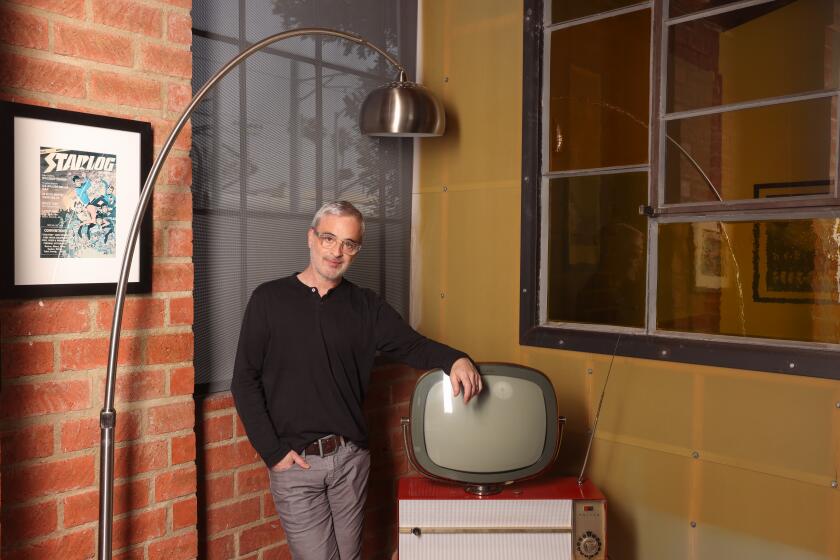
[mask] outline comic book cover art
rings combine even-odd
[[[84,258],[95,257],[114,258],[116,243],[116,155],[47,147],[40,148],[40,258]]]

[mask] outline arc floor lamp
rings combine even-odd
[[[362,134],[376,136],[422,137],[443,135],[445,127],[445,115],[441,102],[423,86],[408,80],[406,70],[395,58],[358,35],[326,28],[300,28],[274,34],[256,43],[229,61],[201,87],[184,110],[153,163],[140,195],[140,199],[131,224],[128,241],[122,262],[115,298],[115,306],[110,335],[104,403],[100,416],[101,443],[100,448],[100,499],[98,543],[98,559],[108,560],[112,559],[112,534],[114,467],[114,434],[116,422],[116,412],[114,408],[116,371],[121,324],[129,270],[141,223],[147,209],[156,180],[177,136],[198,104],[215,84],[251,55],[276,42],[297,36],[318,35],[342,38],[362,45],[379,53],[399,70],[398,79],[372,91],[362,105],[359,123]]]

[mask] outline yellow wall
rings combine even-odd
[[[830,488],[840,465],[840,383],[817,379],[622,358],[616,358],[589,474],[609,497],[609,541],[612,559],[797,559],[840,558],[840,491]],[[422,0],[423,81],[445,100],[450,126],[445,137],[421,141],[414,208],[412,321],[426,334],[466,350],[478,361],[513,361],[535,367],[549,375],[557,390],[562,413],[569,417],[569,437],[561,452],[561,461],[570,471],[582,460],[584,436],[609,364],[608,356],[518,346],[521,135],[522,5],[510,0]]]

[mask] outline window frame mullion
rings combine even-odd
[[[650,98],[649,121],[649,156],[650,170],[648,176],[649,185],[648,192],[648,212],[651,207],[656,208],[660,197],[660,178],[664,171],[664,160],[662,147],[659,141],[662,126],[661,115],[664,110],[664,101],[667,93],[666,86],[667,72],[662,71],[663,61],[667,55],[667,30],[662,23],[668,16],[668,0],[661,2],[654,1],[651,16],[651,62],[649,86]],[[652,215],[648,217],[647,224],[645,311],[645,331],[648,335],[655,330],[657,318],[658,262],[658,225]]]

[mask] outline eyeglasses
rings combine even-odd
[[[326,249],[332,249],[339,241],[337,237],[329,233],[320,233],[316,230],[313,229],[320,242],[321,246]],[[343,252],[352,256],[359,252],[362,246],[361,244],[349,239],[346,239],[340,242]]]

